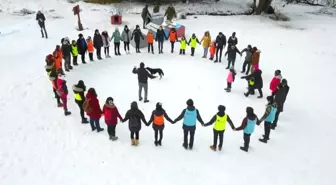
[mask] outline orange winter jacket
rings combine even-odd
[[[211,55],[214,55],[216,50],[215,42],[214,44],[213,41],[210,45],[210,51],[209,51]]]
[[[176,31],[174,32],[171,31],[169,34],[169,39],[171,42],[175,42],[177,39],[177,32]]]
[[[252,63],[250,64],[255,65],[259,64],[260,52],[259,50],[258,50],[254,52],[252,56]]]
[[[88,51],[89,53],[93,53],[94,51],[93,41],[92,40],[88,40],[90,41],[87,41],[87,45]]]
[[[62,58],[63,58],[61,50],[55,50],[53,53],[55,60],[55,64],[56,70],[61,69],[62,67]]]
[[[153,33],[148,33],[147,36],[147,42],[151,44],[154,42],[154,37]]]

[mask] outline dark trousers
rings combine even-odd
[[[195,128],[192,129],[187,127],[188,128],[183,128],[184,135],[184,139],[183,146],[186,148],[188,145],[189,144],[189,148],[192,148],[194,143]],[[189,142],[188,144],[188,137],[190,134]]]
[[[109,135],[110,136],[115,137],[115,133],[116,125],[112,126],[107,125],[109,126],[107,126],[107,131]]]
[[[223,143],[224,131],[218,131],[214,129],[213,130],[214,135],[213,140],[213,146],[216,147],[217,147],[217,142],[219,137],[219,146],[218,144],[219,149],[221,149],[223,145]]]
[[[84,101],[80,101],[76,100],[75,101],[78,106],[80,110],[80,114],[83,121],[85,119],[83,105]]]
[[[139,140],[139,132],[140,131],[136,132],[131,131],[130,135],[131,139],[134,139]],[[134,136],[135,136],[135,137],[134,138]]]
[[[101,58],[101,47],[97,47],[96,50],[96,54],[98,59]],[[91,58],[90,59],[91,61]]]
[[[116,56],[117,54],[120,55],[120,42],[115,42],[114,45],[114,49]]]
[[[93,61],[93,53],[89,53],[89,57],[90,61]]]
[[[154,43],[148,43],[148,53],[152,52],[153,53],[154,53],[153,44]]]
[[[69,70],[71,67],[71,56],[65,56],[64,59],[65,63],[64,61],[64,66],[65,70]]]
[[[85,53],[84,53],[82,54],[81,55],[81,60],[83,64],[85,61]],[[90,53],[89,52],[89,57],[90,57]],[[91,59],[92,58],[90,58],[90,59]]]
[[[243,72],[245,72],[246,70],[246,74],[247,76],[250,70],[251,64],[251,63],[252,62],[248,61],[245,60],[243,64],[242,71]],[[247,66],[247,70],[246,69]]]
[[[228,59],[228,64],[227,68],[230,68],[231,65],[231,63],[233,68],[235,64],[235,59]]]
[[[271,129],[272,123],[265,121],[264,124],[264,139],[268,139],[267,140],[269,139]]]
[[[139,41],[135,41],[136,48],[136,52],[140,52],[140,39]]]
[[[185,55],[185,49],[180,49],[180,55],[183,55],[181,54]]]
[[[40,25],[41,33],[43,39],[45,37],[48,38],[47,32],[44,24],[42,25]]]
[[[195,48],[191,48],[191,56],[194,56],[195,50]]]
[[[232,88],[232,83],[228,82],[227,83],[227,88],[230,89]]]
[[[250,138],[251,134],[248,134],[244,133],[244,148],[248,149],[249,147],[250,142]]]
[[[171,41],[171,51],[173,54],[174,50],[174,46],[175,42],[173,41]]]
[[[281,112],[280,110],[277,110],[275,115],[275,119],[274,119],[272,127],[275,127],[273,128],[277,127],[277,123],[279,118],[279,116]]]
[[[73,61],[72,59],[73,65],[78,65],[77,61],[77,57],[79,56],[73,56]]]
[[[255,89],[259,90],[258,91],[260,96],[263,96],[263,93],[261,88],[250,87],[248,91],[247,96],[250,94],[254,94]]]
[[[90,118],[90,125],[92,129],[92,131],[97,130],[95,129],[100,130],[101,130],[99,119],[94,119]]]
[[[130,51],[129,42],[124,42],[124,50],[126,51]]]
[[[158,49],[161,54],[163,51],[163,41],[158,41]]]
[[[161,129],[154,129],[154,134],[155,142],[161,142],[163,138],[163,130]]]
[[[224,46],[220,47],[216,47],[216,61],[218,61],[218,53],[220,53],[219,60],[219,62],[221,62],[223,47]]]
[[[109,56],[109,47],[104,47],[104,52],[105,56]]]

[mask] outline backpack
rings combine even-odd
[[[91,113],[92,112],[92,108],[90,104],[90,99],[86,99],[83,103],[83,108],[86,113]]]

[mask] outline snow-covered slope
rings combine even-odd
[[[140,134],[140,147],[131,148],[127,123],[120,123],[117,128],[118,141],[112,143],[105,132],[101,133],[91,132],[89,126],[80,124],[80,118],[78,108],[74,102],[72,92],[69,93],[69,108],[73,115],[64,118],[63,111],[56,107],[51,88],[43,67],[45,55],[51,53],[62,37],[66,36],[76,40],[78,33],[75,29],[76,19],[72,14],[70,5],[60,2],[40,1],[35,9],[46,9],[48,31],[51,39],[41,39],[39,29],[34,19],[34,15],[23,18],[11,15],[1,20],[0,31],[8,33],[0,35],[0,64],[1,68],[0,105],[0,185],[20,185],[24,184],[45,185],[76,185],[109,184],[122,185],[149,184],[172,185],[193,184],[197,185],[218,184],[247,185],[245,184],[272,185],[332,185],[335,180],[332,167],[336,153],[332,146],[335,139],[334,131],[336,118],[333,113],[333,104],[336,99],[331,93],[336,91],[332,83],[336,55],[334,50],[336,41],[333,35],[336,29],[334,18],[303,13],[291,12],[292,21],[284,23],[273,22],[267,18],[254,16],[217,17],[199,16],[197,20],[190,17],[180,22],[185,25],[188,38],[193,32],[200,38],[207,29],[214,38],[220,30],[228,36],[235,30],[239,39],[238,49],[242,49],[249,44],[258,46],[262,50],[260,67],[263,71],[265,96],[269,94],[268,85],[275,69],[281,69],[291,88],[278,129],[271,133],[271,141],[266,145],[257,141],[263,132],[263,126],[258,127],[251,139],[251,150],[247,154],[239,150],[242,143],[242,133],[232,131],[229,127],[225,134],[223,151],[215,153],[209,149],[212,139],[212,128],[197,127],[194,151],[185,151],[182,147],[182,126],[180,122],[175,125],[167,124],[164,132],[163,147],[156,148],[153,143],[153,128],[144,126]],[[161,80],[150,80],[149,85],[149,97],[151,102],[147,104],[138,103],[148,120],[156,102],[162,102],[169,115],[174,119],[182,111],[188,98],[193,98],[204,120],[208,121],[217,111],[217,105],[224,104],[235,126],[239,126],[245,114],[245,106],[252,106],[260,117],[263,113],[266,102],[253,96],[246,98],[242,95],[246,88],[246,81],[240,79],[239,73],[230,94],[224,91],[227,75],[226,64],[217,64],[201,58],[202,48],[198,46],[195,57],[189,56],[189,48],[186,57],[168,53],[169,45],[165,42],[163,55],[148,54],[145,49],[139,54],[125,55],[80,66],[66,76],[69,88],[79,80],[84,80],[88,87],[96,88],[101,105],[111,95],[123,116],[129,108],[131,102],[137,99],[137,77],[130,72],[132,68],[142,62],[149,66],[162,68],[166,76]],[[115,27],[109,24],[109,7],[82,4],[82,21],[87,30],[83,31],[84,36],[92,35],[95,29],[113,31]],[[141,22],[139,15],[131,15],[123,14],[124,23],[133,27]],[[243,62],[243,58],[238,57],[235,70],[239,71]],[[52,15],[62,15],[64,19],[51,19]],[[16,9],[25,8],[29,3],[23,5],[15,5]],[[55,12],[47,12],[55,8]],[[102,118],[101,125],[105,126]]]

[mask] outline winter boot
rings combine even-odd
[[[112,135],[109,135],[109,140],[112,140]]]
[[[65,116],[71,115],[71,112],[70,111],[66,111],[64,112]]]
[[[160,141],[158,141],[158,145],[161,146],[162,146],[162,142]]]
[[[185,150],[189,149],[188,148],[187,144],[184,144],[182,145]]]
[[[246,152],[248,152],[248,148],[244,147],[240,147],[240,149]]]
[[[62,103],[58,103],[57,107],[58,106],[59,107],[63,107],[63,104]]]
[[[139,144],[139,140],[135,140],[134,146],[138,146]]]
[[[144,103],[148,103],[149,101],[150,100],[145,100]]]
[[[192,150],[193,149],[193,145],[190,145],[189,143],[189,150]]]
[[[141,97],[140,96],[139,101],[142,101],[143,98]]]
[[[265,138],[265,135],[263,135],[263,138]],[[266,139],[269,140],[269,139],[270,138]]]
[[[104,131],[104,128],[97,128],[97,132],[100,133],[98,132]]]
[[[260,96],[256,97],[260,99],[264,97],[261,95]]]
[[[219,146],[218,149],[220,152],[222,150],[222,146]]]
[[[158,146],[158,141],[154,141],[154,145],[157,146]]]
[[[218,63],[218,60],[215,60],[214,63]]]
[[[82,119],[82,124],[88,124],[90,122],[85,118]]]
[[[131,141],[131,145],[134,146],[135,146],[135,140],[133,138]]]
[[[113,135],[111,140],[114,141],[118,140],[118,137],[114,136]]]
[[[216,146],[212,145],[210,147],[211,150],[216,151]]]
[[[269,139],[264,138],[263,139],[259,139],[260,142],[267,143],[267,140]]]

